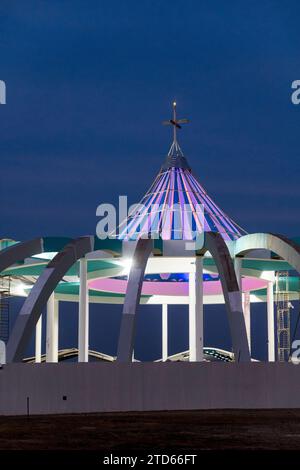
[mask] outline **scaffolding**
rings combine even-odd
[[[9,309],[10,287],[11,281],[9,276],[0,276],[0,339],[6,343],[7,343],[9,336]]]
[[[290,310],[289,287],[289,273],[286,271],[280,271],[276,273],[276,287],[275,296],[277,316],[277,360],[280,362],[288,362],[290,358]]]

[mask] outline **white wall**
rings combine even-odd
[[[167,363],[137,363],[129,364],[107,363],[11,364],[0,369],[0,415],[27,414],[27,397],[29,397],[30,414],[97,412],[110,411],[207,409],[214,408],[300,408],[300,368],[290,363],[255,363],[249,364],[199,363]]]

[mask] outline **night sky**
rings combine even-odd
[[[179,116],[189,118],[190,122],[181,132],[180,143],[196,175],[217,204],[248,232],[270,231],[292,236],[300,236],[299,215],[299,135],[300,107],[291,103],[291,82],[300,78],[300,37],[299,28],[300,6],[299,1],[129,1],[28,1],[2,1],[0,7],[0,77],[7,85],[7,104],[0,107],[0,156],[1,237],[23,240],[42,235],[61,235],[76,236],[96,233],[96,206],[103,202],[116,203],[119,195],[128,195],[130,203],[138,202],[154,178],[170,145],[171,132],[160,123],[170,117],[171,103],[176,98]],[[92,347],[114,354],[121,307],[92,306]],[[143,307],[140,319],[140,333],[137,345],[140,356],[151,358],[160,354],[160,320],[158,307]],[[207,329],[206,343],[230,347],[226,322],[222,308],[208,307],[206,317]],[[175,351],[186,346],[187,333],[186,312],[174,308],[171,347]],[[65,314],[61,321],[61,345],[76,344],[75,303],[65,308]],[[253,308],[253,323],[257,336],[257,355],[265,355],[264,318],[258,308]]]

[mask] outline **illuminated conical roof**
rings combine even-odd
[[[137,207],[119,227],[119,239],[132,240],[151,235],[153,239],[158,236],[165,240],[173,240],[177,239],[190,240],[195,239],[197,234],[205,232],[219,232],[225,240],[234,240],[247,233],[239,226],[216,205],[195,177],[177,141],[177,129],[181,129],[181,123],[187,123],[186,119],[176,120],[176,103],[173,103],[173,119],[164,123],[173,125],[174,133],[173,142],[164,163],[153,183]]]

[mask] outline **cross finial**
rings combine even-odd
[[[162,122],[165,125],[172,125],[173,127],[173,143],[172,143],[170,151],[174,150],[182,153],[178,144],[177,139],[177,129],[181,129],[181,124],[188,123],[188,119],[177,119],[177,114],[176,112],[177,104],[175,100],[172,105],[173,109],[173,118],[167,121]]]

